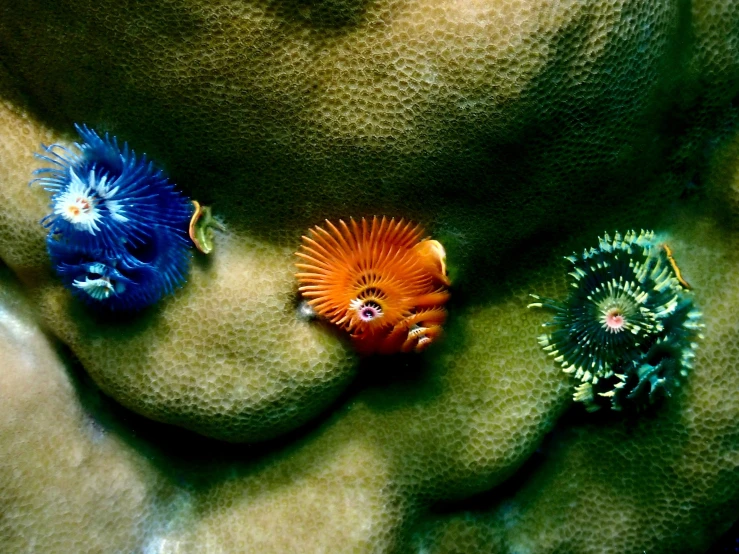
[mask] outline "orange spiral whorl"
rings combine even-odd
[[[364,217],[358,222],[351,218],[348,225],[341,219],[336,226],[327,220],[325,228],[317,226],[310,230],[311,236],[303,236],[303,243],[296,254],[301,260],[297,265],[300,291],[317,314],[350,333],[357,349],[363,353],[389,353],[401,351],[421,350],[439,336],[446,314],[443,306],[449,298],[443,247],[436,241],[422,240],[423,228],[408,221],[374,217],[370,223]]]

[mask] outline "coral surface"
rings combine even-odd
[[[270,1],[58,2],[0,0],[0,257],[7,268],[0,277],[0,543],[2,552],[691,552],[704,550],[739,517],[739,338],[736,323],[739,259],[739,4],[734,0],[696,2],[468,0],[290,0]],[[75,120],[114,134],[160,162],[184,193],[210,206],[224,230],[215,232],[213,254],[195,257],[186,286],[144,313],[111,319],[81,309],[51,270],[39,221],[47,212],[48,195],[27,185],[40,143],[72,144]],[[605,230],[651,228],[668,240],[702,312],[705,334],[684,387],[639,417],[584,413],[571,405],[571,384],[536,343],[545,313],[526,309],[530,293],[563,299],[568,289],[560,257],[587,246]],[[323,221],[376,216],[416,221],[445,246],[453,288],[444,338],[419,355],[359,360],[342,337],[301,312],[292,256],[304,230]]]

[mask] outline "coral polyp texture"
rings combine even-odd
[[[4,328],[0,360],[0,541],[1,552],[169,552],[534,553],[602,554],[704,552],[739,516],[739,330],[735,316],[739,298],[739,149],[722,149],[739,120],[739,2],[722,0],[688,2],[479,0],[267,1],[63,2],[5,0],[0,26],[0,257],[21,285],[8,288],[0,303]],[[25,187],[38,143],[66,143],[71,120],[108,128],[176,171],[177,185],[215,206],[229,228],[218,237],[218,255],[192,263],[186,287],[133,320],[97,317],[74,307],[71,296],[50,271],[41,219],[47,212],[45,191]],[[664,232],[707,325],[691,373],[680,392],[643,417],[561,418],[571,404],[572,378],[543,353],[535,338],[550,312],[524,309],[530,292],[565,300],[568,284],[557,253],[592,245],[599,231],[648,227]],[[340,335],[298,314],[295,253],[307,228],[344,215],[390,214],[425,223],[449,253],[453,290],[443,337],[421,356],[357,357]],[[227,441],[276,440],[260,446],[226,446],[148,421],[108,402],[98,389],[141,414]],[[29,303],[25,327],[12,321],[25,292]],[[70,368],[57,357],[61,350],[76,359]],[[384,380],[396,366],[415,370]],[[95,382],[78,377],[81,365]]]
[[[373,217],[371,224],[363,217],[360,222],[350,219],[348,224],[339,219],[338,226],[326,220],[326,229],[318,226],[311,229],[311,237],[303,236],[303,244],[296,254],[302,261],[296,264],[300,271],[297,275],[301,292],[318,314],[349,333],[357,350],[362,354],[422,351],[441,335],[441,326],[446,319],[445,304],[449,298],[444,248],[437,240],[423,239],[424,231],[420,226],[407,221]]]
[[[607,233],[599,241],[598,246],[566,258],[570,264],[571,288],[569,297],[564,302],[532,295],[538,301],[528,306],[548,309],[554,312],[554,318],[543,326],[553,331],[540,336],[539,341],[544,350],[569,374],[580,380],[573,398],[584,403],[589,412],[596,410],[607,400],[614,410],[620,410],[625,400],[647,399],[652,403],[662,392],[668,395],[689,374],[702,327],[700,312],[694,307],[692,297],[668,246],[656,239],[653,231],[629,232],[622,236],[617,231],[612,239]]]
[[[49,230],[46,244],[53,266],[66,286],[79,298],[89,304],[115,310],[139,309],[152,304],[184,281],[189,266],[190,248],[187,232],[193,208],[190,202],[145,155],[138,157],[125,142],[121,148],[116,138],[106,134],[102,137],[84,125],[75,125],[82,140],[70,149],[60,144],[47,145],[36,157],[50,165],[34,171],[34,181],[51,193],[51,213],[41,221]]]

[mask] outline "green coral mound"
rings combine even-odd
[[[472,0],[297,1],[171,0],[155,3],[29,1],[3,4],[0,37],[0,257],[9,269],[0,283],[0,550],[8,552],[515,552],[665,552],[705,550],[739,513],[738,286],[739,147],[735,141],[739,110],[739,3],[709,0],[696,2]],[[110,132],[158,161],[187,195],[209,206],[226,230],[214,233],[214,254],[193,264],[188,284],[145,314],[121,321],[98,320],[77,306],[51,273],[40,224],[49,200],[26,186],[39,143],[67,143],[74,121]],[[653,229],[664,234],[703,314],[704,335],[685,383],[651,411],[629,417],[604,411],[583,422],[569,416],[572,384],[535,341],[545,311],[526,310],[529,292],[565,299],[569,288],[560,257],[591,242],[602,229]],[[445,245],[453,287],[444,339],[420,356],[359,360],[338,335],[300,316],[293,258],[303,232],[324,220],[375,215],[414,220]],[[648,397],[649,368],[627,385]]]

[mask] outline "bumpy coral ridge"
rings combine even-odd
[[[735,2],[481,2],[380,0],[376,2],[255,2],[174,0],[156,3],[57,2],[6,2],[0,24],[0,72],[12,71],[12,87],[3,87],[0,169],[0,255],[23,281],[51,332],[63,339],[110,395],[170,421],[189,413],[191,427],[210,432],[253,437],[306,414],[294,398],[315,398],[320,411],[336,396],[325,395],[327,378],[351,374],[353,361],[332,337],[290,323],[295,296],[292,257],[302,231],[316,221],[348,214],[385,213],[422,222],[449,250],[456,291],[446,346],[432,357],[431,367],[376,368],[379,372],[403,369],[391,381],[366,382],[324,424],[286,445],[220,451],[217,445],[158,427],[118,409],[109,415],[122,426],[89,425],[94,406],[80,406],[80,387],[38,388],[70,374],[58,363],[17,364],[3,357],[1,536],[4,551],[285,552],[643,552],[703,551],[738,513],[736,288],[737,150],[722,159],[726,187],[717,187],[703,170],[735,119],[739,69],[739,5]],[[63,141],[72,121],[89,121],[128,138],[161,161],[188,193],[215,205],[227,224],[226,251],[194,271],[197,284],[167,299],[155,318],[124,327],[123,337],[80,322],[48,280],[41,228],[46,199],[29,193],[25,184],[37,144]],[[587,425],[561,458],[545,457],[535,480],[519,474],[497,489],[530,456],[569,400],[569,387],[535,343],[539,313],[524,308],[529,290],[561,298],[567,286],[553,252],[567,252],[604,229],[646,226],[667,231],[708,325],[692,377],[666,409],[606,433],[601,423]],[[410,532],[436,499],[459,499],[436,509],[440,524]],[[678,215],[675,206],[707,199],[715,199],[716,211]],[[464,510],[483,503],[466,496],[489,488],[494,517]],[[258,396],[269,408],[242,412]]]

